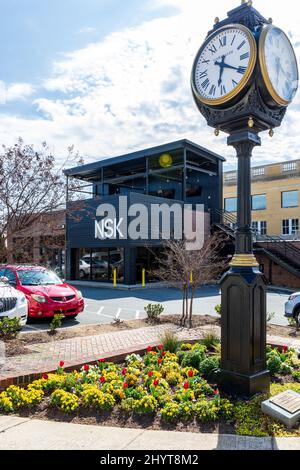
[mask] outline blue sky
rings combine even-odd
[[[199,114],[192,100],[189,83],[191,66],[195,55],[217,15],[223,18],[227,11],[239,4],[239,0],[215,0],[209,4],[197,0],[0,0],[0,144],[10,145],[21,135],[26,142],[38,145],[45,139],[59,157],[65,155],[67,147],[72,144],[89,161],[186,137],[224,155],[228,160],[229,167],[235,164],[233,150],[227,148],[225,135],[216,139]],[[264,135],[264,148],[255,150],[254,163],[300,158],[298,139],[300,103],[298,95],[281,129],[276,132],[273,142]],[[286,0],[285,4],[268,0],[255,0],[254,5],[267,17],[273,16],[275,24],[292,33],[298,57],[300,38],[298,28],[300,13],[297,0]]]

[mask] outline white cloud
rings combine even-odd
[[[0,102],[3,104],[10,102],[19,101],[23,101],[27,99],[32,96],[35,91],[34,87],[30,84],[26,83],[15,83],[8,85],[4,82],[0,80]]]
[[[0,139],[6,143],[9,135],[12,140],[21,135],[30,142],[45,140],[54,145],[57,153],[62,153],[68,145],[74,144],[82,154],[87,155],[86,161],[92,161],[94,157],[117,155],[128,151],[183,138],[188,138],[228,157],[230,163],[235,163],[234,150],[226,147],[226,135],[216,139],[197,110],[190,91],[190,72],[194,57],[208,31],[212,27],[215,16],[225,17],[226,12],[235,6],[233,0],[215,0],[211,5],[204,7],[203,3],[192,0],[156,0],[156,6],[175,6],[178,10],[173,16],[155,19],[144,23],[137,27],[110,34],[101,42],[91,44],[66,56],[54,65],[52,74],[43,83],[46,92],[59,93],[60,99],[41,96],[35,100],[40,118],[28,120],[17,117],[0,115]],[[291,108],[281,129],[277,131],[273,140],[264,136],[264,147],[254,151],[254,163],[300,157],[297,139],[300,105],[299,95]],[[289,7],[283,8],[281,3],[276,5],[257,0],[254,5],[269,17],[270,13],[280,19],[280,26],[294,33],[293,42],[298,42],[300,37],[297,31],[300,15],[296,9],[291,16]],[[287,4],[296,3],[292,0],[287,0]]]

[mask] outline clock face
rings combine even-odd
[[[276,103],[283,106],[287,106],[293,99],[298,89],[298,69],[297,62],[293,48],[287,36],[278,28],[270,25],[263,30],[260,40],[260,63],[264,81],[271,96]]]
[[[209,37],[199,51],[194,64],[192,76],[192,87],[195,94],[198,99],[205,104],[212,105],[218,105],[226,103],[238,95],[248,82],[251,76],[255,66],[257,54],[257,49],[255,40],[251,32],[246,27],[240,26],[227,26],[218,30]]]

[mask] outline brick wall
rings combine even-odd
[[[295,276],[291,274],[280,266],[270,260],[264,255],[260,254],[256,254],[256,257],[260,265],[264,265],[264,272],[265,276],[269,283],[278,286],[286,287],[294,289],[300,289],[300,280]],[[271,276],[269,275],[271,270]]]

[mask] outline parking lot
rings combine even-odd
[[[76,320],[64,320],[63,327],[91,324],[101,324],[110,323],[116,319],[124,320],[133,319],[141,319],[146,317],[144,307],[150,303],[162,303],[165,309],[164,314],[180,314],[182,306],[181,294],[179,290],[164,288],[158,288],[130,291],[123,291],[110,289],[85,287],[80,289],[84,296],[86,305],[85,310]],[[215,306],[221,302],[219,290],[218,286],[209,286],[198,291],[194,305],[194,315],[215,315]],[[275,316],[272,321],[273,324],[282,325],[287,325],[288,321],[284,316],[284,305],[290,295],[277,290],[277,292],[268,292],[268,312],[274,312]],[[23,331],[34,331],[49,328],[49,320],[43,320],[25,327]]]

